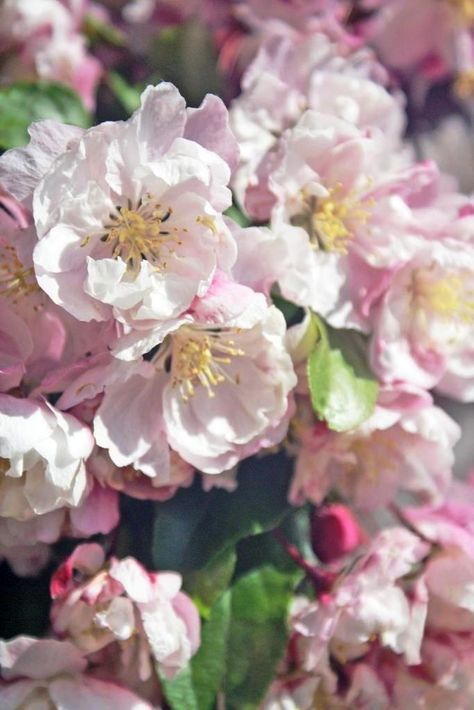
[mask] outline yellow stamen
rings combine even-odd
[[[327,252],[336,252],[347,254],[349,241],[353,238],[353,226],[355,222],[366,223],[371,213],[368,209],[373,205],[370,201],[358,201],[352,193],[342,196],[342,185],[338,183],[330,189],[328,197],[318,198],[313,195],[309,195],[303,191],[303,201],[305,206],[302,212],[294,216],[291,221],[292,225],[304,227],[309,235],[312,246],[316,249],[321,249]]]
[[[177,235],[188,231],[166,223],[172,216],[172,208],[164,209],[158,204],[154,203],[149,195],[145,195],[140,200],[135,210],[131,205],[117,207],[116,212],[110,214],[110,223],[105,226],[105,233],[101,236],[101,241],[112,248],[112,258],[120,258],[127,263],[127,271],[134,279],[138,275],[142,260],[147,260],[159,271],[167,268],[166,258],[175,254],[175,246],[181,246],[182,241]],[[80,246],[85,247],[89,244],[91,238],[89,234],[82,242]]]
[[[434,314],[444,320],[470,324],[474,323],[474,291],[466,288],[465,279],[459,274],[450,274],[443,276],[435,276],[433,269],[421,269],[414,272],[412,288],[413,296],[416,300],[416,307],[420,310]]]
[[[212,231],[212,232],[215,236],[218,232],[215,222],[212,217],[211,217],[207,215],[201,215],[196,218],[196,222],[203,225]]]
[[[465,100],[472,98],[474,95],[474,69],[470,69],[459,73],[454,83],[454,90],[457,95],[460,99]]]
[[[194,331],[188,328],[184,328],[173,338],[171,370],[172,374],[172,386],[179,388],[182,397],[185,402],[195,395],[195,388],[200,385],[205,388],[210,399],[215,396],[214,388],[230,378],[225,370],[225,366],[230,364],[233,358],[242,356],[246,353],[240,348],[236,348],[233,340],[226,337],[225,333],[214,333],[207,331]],[[232,382],[238,384],[237,376]]]
[[[350,444],[349,451],[353,453],[356,459],[356,463],[346,463],[344,466],[345,472],[349,474],[358,473],[368,480],[368,482],[374,483],[378,480],[381,471],[390,472],[397,472],[400,461],[400,452],[401,448],[395,444],[389,432],[380,430],[373,432],[370,436],[357,438]]]
[[[468,25],[468,26],[474,22],[474,0],[447,0],[448,4],[454,9],[462,23]]]
[[[20,297],[40,291],[34,275],[34,268],[25,268],[18,258],[16,251],[13,246],[7,245],[1,250],[0,257],[0,295],[11,299],[15,304]]]

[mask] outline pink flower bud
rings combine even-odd
[[[334,504],[315,509],[311,521],[311,541],[314,552],[322,562],[327,563],[336,561],[356,548],[361,542],[362,534],[358,523],[350,509],[344,505]]]

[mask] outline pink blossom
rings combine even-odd
[[[153,674],[150,655],[168,677],[174,676],[189,660],[200,644],[199,616],[190,599],[180,591],[181,581],[180,575],[171,572],[149,573],[131,556],[120,561],[112,557],[104,567],[105,557],[99,545],[94,543],[79,546],[52,578],[51,587],[54,602],[51,613],[53,629],[62,636],[68,635],[78,647],[88,654],[97,653],[110,644],[116,644],[115,653],[120,655],[122,664],[138,664],[138,674],[143,682]]]
[[[207,473],[219,473],[234,466],[239,460],[254,453],[263,447],[277,444],[285,435],[290,410],[289,397],[295,381],[291,360],[284,347],[285,322],[275,307],[270,307],[255,321],[246,328],[215,322],[208,326],[185,322],[166,339],[152,362],[139,364],[123,377],[118,377],[105,388],[105,395],[94,422],[94,432],[97,444],[109,450],[112,460],[119,466],[132,465],[147,475],[169,476],[167,465],[168,444],[187,462]]]
[[[473,256],[472,245],[459,241],[446,239],[425,244],[395,275],[374,318],[374,332],[371,349],[371,365],[382,381],[391,382],[402,380],[427,388],[437,386],[440,391],[464,401],[471,401],[474,396],[474,302],[472,296],[474,287]]]
[[[292,503],[302,503],[306,498],[319,505],[332,486],[336,486],[360,509],[371,509],[387,505],[400,489],[412,492],[421,500],[441,501],[449,485],[454,458],[452,448],[460,436],[459,427],[443,410],[433,405],[427,393],[407,386],[382,388],[377,407],[373,415],[360,427],[346,433],[331,432],[324,426],[307,420],[303,401],[301,427],[297,416],[293,430],[301,443],[289,496]]]
[[[387,646],[397,653],[404,654],[407,664],[419,664],[419,652],[425,620],[427,600],[426,591],[422,585],[417,588],[411,602],[398,580],[408,574],[412,567],[428,553],[430,547],[403,528],[389,528],[380,533],[373,540],[366,554],[345,577],[341,579],[332,592],[318,602],[310,602],[301,608],[293,622],[293,628],[301,637],[302,667],[309,671],[318,666],[330,648],[331,653],[344,662],[349,658],[356,658],[366,653],[375,634],[382,646]]]
[[[397,156],[393,162],[385,156],[390,150],[384,136],[376,130],[362,131],[351,123],[328,114],[307,111],[293,129],[287,131],[280,143],[280,154],[269,175],[269,185],[278,200],[272,211],[272,227],[286,246],[287,254],[278,282],[284,296],[297,304],[310,307],[322,315],[335,327],[353,327],[366,331],[370,329],[372,305],[385,289],[394,269],[407,260],[420,248],[420,242],[429,236],[424,205],[438,180],[437,170],[429,163],[411,166]]]
[[[442,78],[448,74],[460,72],[461,78],[463,73],[472,70],[472,29],[474,14],[471,3],[456,0],[445,2],[434,0],[420,0],[415,4],[407,0],[386,0],[378,3],[381,7],[371,21],[362,26],[361,30],[375,47],[384,64],[409,75],[415,71],[427,80]]]
[[[23,390],[34,391],[46,376],[51,379],[53,370],[70,365],[87,353],[91,355],[106,348],[107,343],[115,336],[112,329],[96,323],[80,324],[62,309],[52,302],[40,288],[35,277],[32,255],[37,239],[34,230],[29,223],[30,219],[28,211],[12,198],[3,198],[9,211],[18,215],[17,220],[1,220],[0,226],[0,308],[3,314],[0,353],[0,367],[3,383],[1,387],[6,391],[22,382]]]
[[[165,83],[144,91],[141,107],[128,122],[102,124],[87,131],[66,150],[43,175],[35,190],[34,214],[39,240],[34,252],[35,269],[39,284],[54,301],[80,320],[115,321],[121,324],[125,334],[168,325],[191,305],[193,298],[206,294],[218,267],[228,270],[235,260],[235,243],[220,213],[230,205],[231,196],[227,185],[236,155],[236,144],[228,129],[225,108],[217,97],[208,95],[199,109],[186,109],[184,101],[175,88]],[[29,182],[33,182],[44,167],[42,140],[35,135],[29,148],[5,156],[3,169],[7,172],[19,162],[28,173],[28,160],[34,167]],[[14,191],[14,180],[6,178],[7,188]]]
[[[92,456],[88,463],[88,469],[92,471],[96,479],[102,482],[105,486],[140,500],[152,500],[163,501],[172,497],[180,487],[190,486],[194,478],[194,468],[178,456],[174,451],[170,451],[162,470],[156,475],[150,474],[149,469],[143,461],[136,460],[134,465],[129,465],[122,467],[115,465],[105,449],[97,449]],[[141,464],[149,474],[138,468]],[[114,456],[119,458],[120,454],[114,450]],[[155,462],[156,469],[160,461]]]
[[[0,515],[21,520],[26,520],[64,506],[77,506],[82,502],[87,490],[85,462],[92,450],[93,440],[90,430],[71,415],[63,414],[45,402],[18,398],[3,394],[0,397],[0,431],[1,495]]]
[[[81,652],[70,642],[51,639],[37,639],[26,636],[19,636],[9,641],[0,641],[0,661],[2,668],[1,674],[3,679],[0,683],[0,702],[3,710],[14,710],[20,707],[31,708],[51,706],[67,708],[71,710],[86,710],[96,706],[108,710],[151,710],[152,706],[135,695],[127,689],[116,684],[97,680],[84,673],[87,663]]]
[[[0,517],[0,555],[6,559],[16,574],[20,576],[35,576],[50,559],[49,545],[58,541],[60,537],[88,537],[98,533],[107,534],[119,523],[119,506],[118,495],[113,489],[96,482],[88,481],[87,495],[83,502],[76,507],[64,507],[24,520],[7,517]]]
[[[260,220],[268,219],[275,197],[268,189],[268,178],[280,149],[280,138],[285,129],[292,128],[307,108],[345,120],[363,129],[377,127],[385,132],[388,144],[399,148],[403,119],[398,102],[380,85],[370,79],[379,72],[372,55],[366,50],[354,51],[343,43],[332,42],[325,34],[270,34],[243,78],[241,95],[234,101],[231,110],[232,126],[241,146],[241,162],[233,184],[240,202],[247,212]]]
[[[249,289],[224,280],[218,286],[214,284],[209,296],[193,304],[193,311],[178,321],[149,362],[126,363],[118,360],[86,370],[68,387],[58,403],[60,407],[69,409],[85,399],[94,398],[104,392],[94,418],[94,435],[97,444],[108,451],[113,463],[120,468],[129,467],[150,478],[159,496],[159,487],[186,483],[186,467],[170,468],[170,446],[185,462],[207,473],[214,474],[230,469],[242,459],[265,447],[279,443],[285,435],[292,410],[291,391],[297,381],[285,345],[285,320],[275,306],[267,307],[262,295],[252,293]],[[228,290],[242,297],[240,303],[228,297]]]
[[[85,38],[79,32],[89,2],[63,2],[59,0],[37,0],[33,3],[23,0],[6,0],[2,4],[0,15],[0,46],[6,54],[6,60],[2,67],[2,80],[8,82],[34,77],[64,83],[78,92],[88,110],[95,107],[95,90],[102,73],[100,62],[87,52]]]
[[[468,482],[454,481],[447,492],[445,498],[437,505],[429,505],[413,508],[403,508],[403,515],[416,530],[426,539],[445,548],[457,547],[467,555],[474,558],[474,480],[472,479]]]
[[[17,386],[20,382],[26,370],[26,363],[32,352],[33,348],[33,344],[30,333],[24,321],[20,318],[4,303],[0,301],[0,389],[3,393]]]

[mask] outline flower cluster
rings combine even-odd
[[[95,106],[95,91],[102,71],[100,61],[87,51],[86,39],[81,30],[87,14],[91,9],[89,0],[37,0],[33,3],[23,0],[5,0],[0,7],[0,50],[5,57],[0,74],[1,83],[38,78],[44,80],[63,83],[76,91],[81,97],[87,109]]]
[[[435,161],[431,137],[417,135],[419,118],[432,89],[444,81],[464,103],[462,120],[470,113],[474,54],[474,3],[465,0],[364,0],[181,2],[169,0],[135,0],[99,8],[86,2],[6,0],[0,7],[1,81],[49,79],[76,90],[89,110],[96,105],[95,87],[104,71],[96,123],[87,129],[46,116],[30,125],[27,145],[5,144],[0,167],[0,555],[18,576],[51,575],[49,638],[24,635],[0,643],[1,707],[150,708],[162,703],[176,710],[222,706],[283,710],[322,708],[469,708],[474,702],[474,687],[469,670],[474,654],[474,479],[454,480],[455,450],[463,429],[448,412],[447,397],[463,405],[474,401],[474,202]],[[145,60],[160,56],[162,35],[198,43],[203,30],[215,42],[226,102],[211,92],[190,106],[173,82],[162,81],[137,88]],[[242,690],[254,669],[241,657],[248,634],[248,654],[268,645],[270,666]],[[265,604],[269,577],[280,591]],[[126,60],[134,87],[119,76]],[[90,539],[73,549],[68,538]]]

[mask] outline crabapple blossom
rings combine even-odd
[[[124,687],[117,684],[96,679],[83,672],[88,664],[84,656],[71,642],[52,639],[38,639],[28,636],[19,636],[9,641],[0,641],[0,660],[2,681],[0,681],[0,702],[3,710],[14,710],[20,707],[29,710],[46,707],[68,708],[68,710],[86,710],[96,706],[108,710],[151,710],[152,706]]]
[[[49,546],[59,540],[61,536],[80,538],[88,537],[99,533],[106,534],[116,527],[119,521],[118,495],[112,488],[90,481],[87,496],[81,504],[76,507],[64,507],[24,520],[7,517],[0,517],[0,555],[6,559],[18,576],[35,576],[49,560]],[[91,466],[88,461],[88,472]]]
[[[114,337],[113,328],[96,323],[80,324],[61,308],[52,302],[40,288],[36,280],[33,266],[32,253],[37,240],[27,209],[13,199],[0,196],[0,202],[12,215],[16,215],[15,221],[0,218],[0,309],[2,313],[0,369],[1,373],[0,386],[5,391],[21,383],[24,391],[33,391],[47,377],[51,378],[54,371],[71,365],[87,353],[91,355],[106,349],[107,344]]]
[[[230,205],[230,192],[227,186],[238,149],[228,128],[225,108],[217,97],[208,95],[199,109],[186,109],[184,100],[172,85],[164,83],[156,87],[148,87],[142,96],[141,108],[125,123],[106,123],[88,130],[57,159],[36,186],[33,211],[39,240],[34,252],[35,269],[39,284],[56,302],[81,321],[116,319],[126,333],[169,324],[188,308],[194,298],[205,294],[218,267],[228,271],[235,259],[236,245],[220,213]],[[7,153],[7,166],[14,163]],[[36,153],[33,143],[29,153]]]
[[[285,434],[291,409],[289,397],[296,380],[290,358],[284,346],[284,319],[274,307],[270,307],[260,320],[251,328],[195,329],[184,327],[172,337],[168,352],[163,354],[161,360],[165,365],[167,356],[171,355],[171,377],[163,391],[163,412],[169,444],[185,459],[207,473],[218,473],[233,466],[241,459],[265,447],[279,443]]]
[[[163,501],[172,497],[180,487],[186,487],[192,484],[194,476],[194,469],[174,452],[170,451],[164,467],[167,475],[148,475],[143,471],[136,468],[131,465],[120,467],[113,463],[108,452],[98,448],[92,455],[88,463],[88,470],[92,472],[96,480],[100,481],[105,485],[105,489],[111,489],[140,500],[150,500]],[[140,461],[146,470],[146,465]]]
[[[467,483],[455,481],[447,492],[445,499],[440,505],[403,509],[401,514],[424,538],[437,545],[437,552],[433,554],[426,567],[425,575],[429,596],[428,620],[433,630],[461,632],[474,631],[474,538],[473,514],[474,510],[474,483],[472,479]]]
[[[180,591],[181,576],[171,572],[149,573],[132,557],[121,559],[112,558],[106,562],[102,548],[94,543],[79,546],[53,576],[51,583],[51,591],[54,601],[51,613],[53,628],[61,637],[68,636],[86,654],[96,654],[111,644],[116,644],[116,654],[120,656],[122,664],[138,663],[138,675],[143,682],[152,675],[151,658],[155,661],[166,676],[172,677],[188,662],[199,646],[200,640],[199,616],[190,599]]]
[[[244,76],[241,95],[233,102],[230,115],[233,129],[239,141],[242,157],[233,183],[240,203],[249,214],[261,220],[268,219],[272,207],[276,199],[269,189],[268,178],[281,150],[281,137],[286,129],[294,127],[307,108],[347,121],[363,130],[383,130],[389,147],[400,150],[400,139],[404,119],[398,100],[391,96],[382,85],[371,80],[379,71],[373,57],[365,48],[357,51],[343,43],[331,41],[327,35],[320,33],[308,35],[270,35]]]
[[[151,360],[129,363],[117,360],[86,370],[68,387],[57,405],[69,409],[82,400],[104,393],[94,417],[94,434],[97,445],[108,451],[113,463],[119,467],[131,467],[153,480],[158,492],[160,486],[172,486],[186,478],[186,469],[170,469],[170,448],[185,461],[206,473],[216,474],[231,468],[239,461],[264,447],[279,443],[285,435],[292,409],[291,391],[296,382],[291,359],[285,348],[285,323],[282,314],[273,306],[266,306],[264,297],[255,299],[249,289],[224,281],[211,289],[207,297],[194,304],[193,311],[176,323],[175,330],[169,333]],[[241,299],[239,304],[232,303],[232,295]]]
[[[48,639],[20,636],[0,644],[0,708],[130,709],[228,705],[275,710],[345,710],[468,709],[474,706],[474,475],[457,481],[460,426],[446,413],[474,398],[474,197],[461,192],[426,134],[445,118],[441,86],[426,95],[430,79],[449,77],[450,105],[468,125],[472,106],[455,103],[474,87],[474,3],[469,0],[421,0],[408,18],[406,0],[189,0],[103,0],[111,15],[86,0],[0,0],[0,82],[58,80],[76,88],[89,108],[104,61],[96,124],[86,129],[42,119],[29,127],[29,143],[0,155],[0,558],[19,576],[33,576],[56,559]],[[176,76],[190,102],[224,77],[220,91],[231,104],[210,93],[193,109],[172,83],[145,86],[155,72]],[[0,120],[0,148],[19,144],[24,115],[11,128]],[[5,601],[22,618],[22,593]],[[209,70],[209,39],[217,51],[216,73]],[[207,667],[225,646],[226,663]],[[71,552],[71,539],[95,537]],[[411,47],[404,46],[421,27],[425,33]],[[50,115],[72,117],[52,105]],[[46,626],[28,609],[30,623]],[[450,127],[437,152],[446,150]]]
[[[397,580],[407,574],[416,563],[426,555],[430,547],[403,528],[392,528],[385,530],[375,537],[365,556],[359,560],[353,570],[335,587],[334,591],[318,602],[309,602],[300,609],[293,625],[296,632],[301,635],[303,666],[307,671],[317,666],[329,648],[336,658],[356,658],[367,651],[367,646],[376,634],[382,646],[387,646],[397,653],[404,654],[408,664],[419,663],[419,647],[421,642],[426,613],[426,592],[420,588],[419,596],[410,602]]]
[[[78,506],[83,500],[87,491],[87,481],[85,463],[93,448],[93,438],[89,429],[71,415],[62,413],[44,401],[22,399],[5,394],[0,394],[0,445],[1,491],[0,516],[20,520],[28,520],[34,517],[67,506],[71,507]]]
[[[428,393],[413,388],[400,386],[382,388],[375,412],[364,424],[353,430],[342,433],[330,431],[324,424],[315,422],[307,417],[304,400],[292,430],[300,444],[289,496],[292,503],[301,504],[306,498],[319,505],[334,484],[359,509],[372,509],[387,505],[400,490],[410,491],[423,500],[441,501],[449,485],[454,457],[452,448],[460,436],[460,428],[442,409],[433,405]]]
[[[437,180],[438,175],[433,165],[429,163],[405,167],[391,165],[386,156],[387,147],[385,139],[380,133],[363,131],[348,122],[328,114],[306,111],[293,129],[287,131],[281,141],[280,159],[275,161],[269,179],[270,188],[278,200],[272,211],[272,226],[277,234],[286,244],[287,256],[284,270],[278,281],[283,295],[288,299],[303,306],[308,306],[325,317],[335,327],[353,327],[366,331],[370,329],[372,304],[384,288],[393,270],[419,250],[421,240],[428,236],[421,220],[420,193]]]
[[[472,0],[420,0],[415,5],[408,0],[383,0],[374,4],[380,7],[369,22],[362,24],[361,31],[375,47],[384,64],[409,76],[416,70],[418,80],[436,80],[451,74],[458,74],[457,87],[460,95],[466,97],[472,92],[474,7]],[[408,12],[411,21],[406,21]]]
[[[360,707],[388,708],[388,696],[384,689],[383,677],[378,677],[377,669],[357,661],[367,659],[371,663],[370,650],[382,647],[404,656],[407,665],[420,663],[420,648],[426,616],[427,596],[423,581],[407,582],[403,579],[429,551],[429,546],[404,528],[388,528],[374,537],[366,553],[356,561],[352,568],[336,580],[331,591],[322,593],[316,602],[304,597],[296,597],[292,605],[290,619],[291,633],[285,660],[263,706],[267,710],[276,710],[282,707],[311,709],[315,707],[353,708],[357,698],[366,698],[367,703],[376,699],[382,704],[361,704]],[[348,662],[350,687],[345,698],[338,695],[337,670],[340,664],[346,666]]]
[[[374,317],[374,331],[371,348],[371,365],[382,381],[391,382],[403,380],[428,389],[436,385],[440,391],[463,401],[471,401],[474,397],[474,278],[472,245],[456,240],[447,239],[426,243],[407,263],[397,270]]]
[[[89,4],[88,0],[77,2],[73,0],[36,0],[32,3],[27,0],[3,0],[0,10],[0,46],[6,58],[2,66],[1,77],[2,83],[16,81],[33,77],[64,83],[77,91],[87,108],[92,109],[95,104],[95,90],[102,72],[101,63],[87,51],[85,37],[80,34],[80,26]]]

